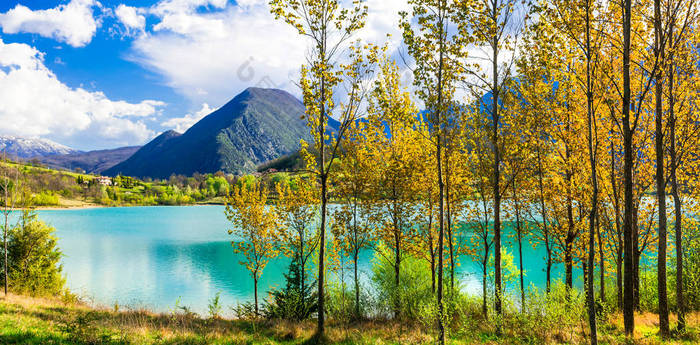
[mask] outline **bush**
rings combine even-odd
[[[9,282],[13,290],[18,293],[25,293],[31,295],[57,295],[63,292],[65,281],[61,274],[63,267],[59,264],[62,254],[57,247],[57,239],[54,235],[55,229],[38,220],[35,214],[29,211],[24,211],[20,223],[10,230],[8,242],[8,256],[9,264],[8,268]]]
[[[31,204],[37,206],[56,206],[60,204],[58,196],[52,192],[44,191],[40,193],[33,195],[31,199]]]
[[[683,282],[685,306],[687,311],[700,311],[700,224],[698,220],[693,219],[686,217],[683,224]],[[669,283],[669,294],[671,298],[672,307],[675,309],[677,304],[676,292],[676,262],[675,255],[670,255],[671,265],[668,273]]]
[[[576,289],[568,289],[562,281],[558,280],[553,283],[549,294],[533,287],[527,290],[524,315],[520,315],[514,320],[518,324],[514,327],[507,327],[511,329],[517,329],[521,337],[536,339],[543,342],[549,337],[555,336],[570,342],[576,334],[581,324],[586,318],[586,312],[585,295]]]
[[[420,315],[423,307],[430,304],[434,298],[432,291],[432,281],[430,268],[426,262],[408,255],[402,257],[399,276],[400,283],[397,288],[395,281],[394,262],[393,252],[380,244],[372,260],[373,264],[372,269],[373,273],[372,280],[376,288],[378,304],[378,312],[390,315],[398,312],[401,317],[415,319]]]
[[[222,308],[220,300],[220,292],[217,292],[217,293],[214,298],[211,299],[208,305],[209,317],[213,319],[219,319],[221,318]]]

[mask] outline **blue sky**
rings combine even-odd
[[[81,150],[99,149],[143,144],[166,129],[184,130],[249,86],[276,87],[298,94],[292,80],[296,79],[306,51],[306,43],[287,25],[273,19],[266,0],[150,0],[21,0],[0,2],[0,135],[46,138]],[[397,44],[398,11],[406,9],[405,0],[367,0],[370,11],[367,26],[358,36],[367,41],[383,44],[387,33],[392,33],[392,44]]]

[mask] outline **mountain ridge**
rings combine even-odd
[[[301,139],[311,140],[306,123],[302,118],[305,109],[302,102],[284,90],[255,88],[251,87],[242,92],[220,108],[206,116],[182,134],[172,131],[164,132],[140,149],[126,160],[105,171],[106,175],[116,175],[120,174],[139,177],[166,178],[173,174],[191,175],[196,172],[203,173],[212,173],[218,171],[235,174],[241,174],[255,171],[257,165],[274,159],[299,149]]]
[[[38,138],[27,138],[5,135],[0,135],[0,153],[4,153],[12,157],[24,159],[35,157],[41,157],[50,155],[79,153],[79,151],[64,145],[46,139]]]
[[[78,168],[88,173],[94,173],[99,174],[111,167],[127,159],[142,147],[140,146],[129,146],[113,149],[97,150],[82,152],[33,157],[32,160],[35,159],[49,167],[54,168],[72,170]]]

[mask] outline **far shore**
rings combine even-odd
[[[224,206],[224,204],[216,203],[199,203],[197,204],[173,205],[122,205],[112,206],[96,204],[74,205],[48,206],[37,206],[31,209],[41,211],[48,210],[77,210],[88,209],[107,208],[130,207],[182,207],[205,206]],[[15,211],[23,210],[25,208],[10,208],[10,210]]]

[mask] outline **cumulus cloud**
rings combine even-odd
[[[0,89],[4,90],[0,95],[0,133],[28,137],[45,137],[66,144],[78,147],[112,147],[116,145],[140,144],[151,138],[155,133],[144,124],[146,119],[158,114],[164,103],[148,99],[138,103],[110,100],[104,93],[88,91],[81,88],[71,88],[64,84],[44,65],[43,54],[33,47],[22,43],[4,43],[0,38]]]
[[[9,34],[22,33],[32,33],[66,43],[74,47],[81,47],[87,45],[95,34],[98,23],[93,16],[93,8],[102,6],[95,0],[73,0],[69,3],[61,5],[50,9],[33,11],[27,7],[19,4],[5,13],[0,13],[0,24],[4,33]]]
[[[146,23],[146,19],[144,15],[139,12],[143,12],[137,8],[121,4],[115,9],[115,14],[118,20],[125,26],[128,31],[134,30],[139,31],[143,31]]]
[[[295,85],[300,67],[305,61],[305,55],[308,50],[307,42],[292,28],[284,22],[276,20],[270,11],[266,0],[238,0],[235,5],[223,0],[164,0],[145,10],[157,20],[147,34],[140,36],[133,42],[133,49],[130,59],[163,76],[166,84],[185,96],[194,103],[222,104],[249,86],[282,88],[294,93],[299,93]],[[366,27],[357,37],[375,43],[385,43],[387,33],[392,34],[392,46],[397,47],[401,37],[398,27],[398,12],[407,8],[406,0],[369,0],[367,4],[370,10]]]
[[[213,112],[215,109],[210,107],[207,103],[204,103],[199,111],[191,114],[188,114],[183,117],[176,118],[172,118],[160,124],[166,128],[172,129],[178,132],[183,133],[203,118]]]

